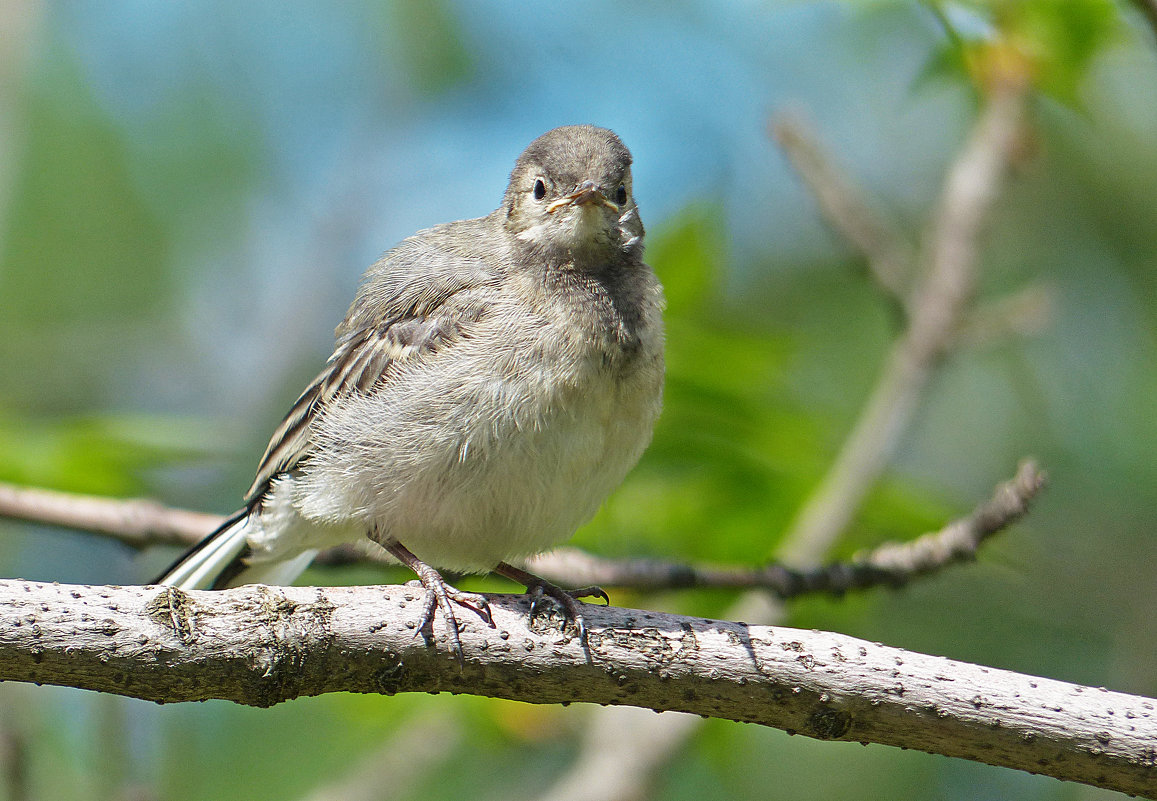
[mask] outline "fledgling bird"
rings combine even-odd
[[[526,585],[536,598],[553,596],[583,630],[576,597],[603,593],[595,588],[568,593],[510,563],[562,543],[591,516],[643,454],[660,411],[664,369],[661,285],[642,257],[644,232],[632,191],[631,154],[613,132],[589,125],[557,127],[534,140],[516,161],[501,206],[486,217],[438,225],[405,239],[368,269],[336,337],[336,350],[275,431],[241,510],[173,565],[157,582],[189,590],[292,581],[322,548],[368,536],[416,572],[427,592],[422,631],[439,608],[447,622],[451,647],[462,658],[452,601],[490,620],[484,596],[459,591],[445,582],[437,570],[499,573]]]

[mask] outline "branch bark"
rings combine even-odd
[[[371,693],[430,692],[466,693],[538,703],[589,702],[685,712],[776,727],[815,738],[881,743],[1005,766],[1153,798],[1157,797],[1157,715],[1153,700],[909,652],[832,633],[736,623],[609,607],[587,606],[588,650],[553,616],[529,620],[526,596],[489,595],[496,628],[464,619],[460,634],[466,663],[461,669],[445,644],[445,629],[439,617],[432,645],[414,635],[423,608],[421,588],[410,586],[316,588],[251,586],[217,592],[182,592],[173,588],[63,585],[0,579],[0,679],[72,686],[163,702],[223,699],[263,708],[292,698],[338,691]]]

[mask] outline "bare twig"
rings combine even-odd
[[[190,545],[198,541],[222,522],[224,517],[169,507],[147,499],[114,499],[19,486],[0,482],[0,517],[4,517],[92,532],[117,539],[126,544],[138,548],[158,544]]]
[[[1048,326],[1054,315],[1055,295],[1053,287],[1041,284],[1032,284],[1009,294],[980,305],[971,311],[961,325],[957,337],[959,347],[974,347],[1006,342],[1013,337],[1039,334]]]
[[[886,543],[854,557],[848,562],[797,570],[776,563],[759,569],[695,567],[658,560],[608,560],[568,547],[531,560],[530,568],[545,577],[575,586],[592,584],[650,590],[696,587],[767,590],[784,599],[815,593],[839,593],[882,585],[895,586],[948,565],[975,557],[977,549],[989,536],[1007,527],[1025,514],[1029,503],[1044,484],[1044,476],[1034,462],[1028,459],[1021,464],[1015,477],[996,488],[993,497],[969,514],[942,529],[907,542]]]
[[[0,680],[67,685],[164,702],[218,698],[265,707],[292,698],[331,692],[459,692],[538,703],[587,702],[667,709],[776,727],[821,739],[875,742],[987,762],[1142,795],[1157,796],[1157,715],[1153,700],[904,651],[842,635],[596,606],[586,606],[587,647],[555,617],[529,620],[526,596],[488,595],[496,629],[472,620],[459,627],[465,662],[461,668],[446,646],[447,633],[439,617],[432,646],[413,635],[423,611],[420,587],[271,588],[258,585],[222,591],[183,592],[169,587],[83,586],[0,580]]]
[[[913,271],[914,251],[902,234],[884,218],[877,214],[845,173],[835,167],[833,160],[820,145],[817,138],[798,114],[780,114],[772,122],[770,130],[817,201],[827,220],[864,258],[872,275],[879,285],[905,308],[907,301],[907,283]]]
[[[937,569],[951,562],[973,558],[980,544],[986,539],[1026,513],[1028,504],[1044,484],[1045,477],[1032,460],[1022,462],[1015,477],[999,486],[991,499],[973,511],[969,516],[953,522],[939,532],[923,536],[907,543],[882,545],[854,558],[851,563],[893,577],[898,583]]]
[[[847,562],[796,570],[777,563],[758,568],[697,566],[654,559],[605,559],[574,548],[563,548],[529,559],[527,565],[533,572],[567,587],[595,585],[653,591],[697,587],[767,590],[784,599],[812,593],[839,593],[881,585],[898,586],[915,577],[973,557],[984,539],[1021,518],[1045,479],[1033,461],[1023,462],[1016,477],[997,488],[994,497],[968,515],[941,530],[904,543],[886,543]],[[0,484],[0,515],[29,521],[66,526],[113,537],[136,548],[161,543],[192,544],[221,523],[224,518],[168,507],[143,499],[118,500]],[[377,552],[346,546],[328,551],[318,558],[329,565],[363,561],[383,561]]]

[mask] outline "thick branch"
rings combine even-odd
[[[1157,798],[1157,713],[1148,699],[903,651],[837,634],[726,622],[607,607],[586,606],[589,652],[552,618],[528,626],[526,596],[490,595],[496,629],[470,618],[461,621],[464,668],[449,654],[440,617],[433,647],[413,634],[423,609],[421,589],[408,586],[321,588],[251,586],[219,592],[183,592],[171,588],[61,585],[0,579],[0,679],[80,687],[163,702],[217,698],[264,707],[295,697],[340,691],[383,693],[447,691],[542,703],[587,702],[672,710],[771,726],[818,738],[882,743],[985,762]]]

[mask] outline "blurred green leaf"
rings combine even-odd
[[[47,419],[24,418],[0,411],[0,480],[26,485],[105,495],[124,495],[139,492],[142,486],[141,472],[148,468],[190,459],[199,454],[218,452],[226,447],[224,442],[214,440],[209,422],[140,415],[124,416],[94,416]]]
[[[917,85],[938,78],[964,80],[980,89],[1011,70],[1026,78],[1042,92],[1070,106],[1080,106],[1079,90],[1094,59],[1108,43],[1121,36],[1123,26],[1118,9],[1112,0],[922,0],[946,33],[944,43],[934,50],[917,79]]]
[[[48,60],[43,81],[26,99],[29,128],[0,257],[0,338],[5,344],[5,357],[0,363],[0,382],[8,401],[51,409],[67,408],[74,393],[84,385],[86,376],[105,371],[104,354],[120,351],[147,319],[159,320],[166,310],[158,299],[168,295],[168,277],[163,267],[169,247],[162,227],[137,194],[132,182],[124,146],[115,130],[96,109],[70,60],[65,56]]]
[[[682,315],[702,314],[717,300],[726,262],[723,209],[715,205],[701,203],[686,207],[664,222],[660,229],[649,234],[646,252],[647,261],[653,265],[663,282],[666,296],[668,317],[677,318]]]

